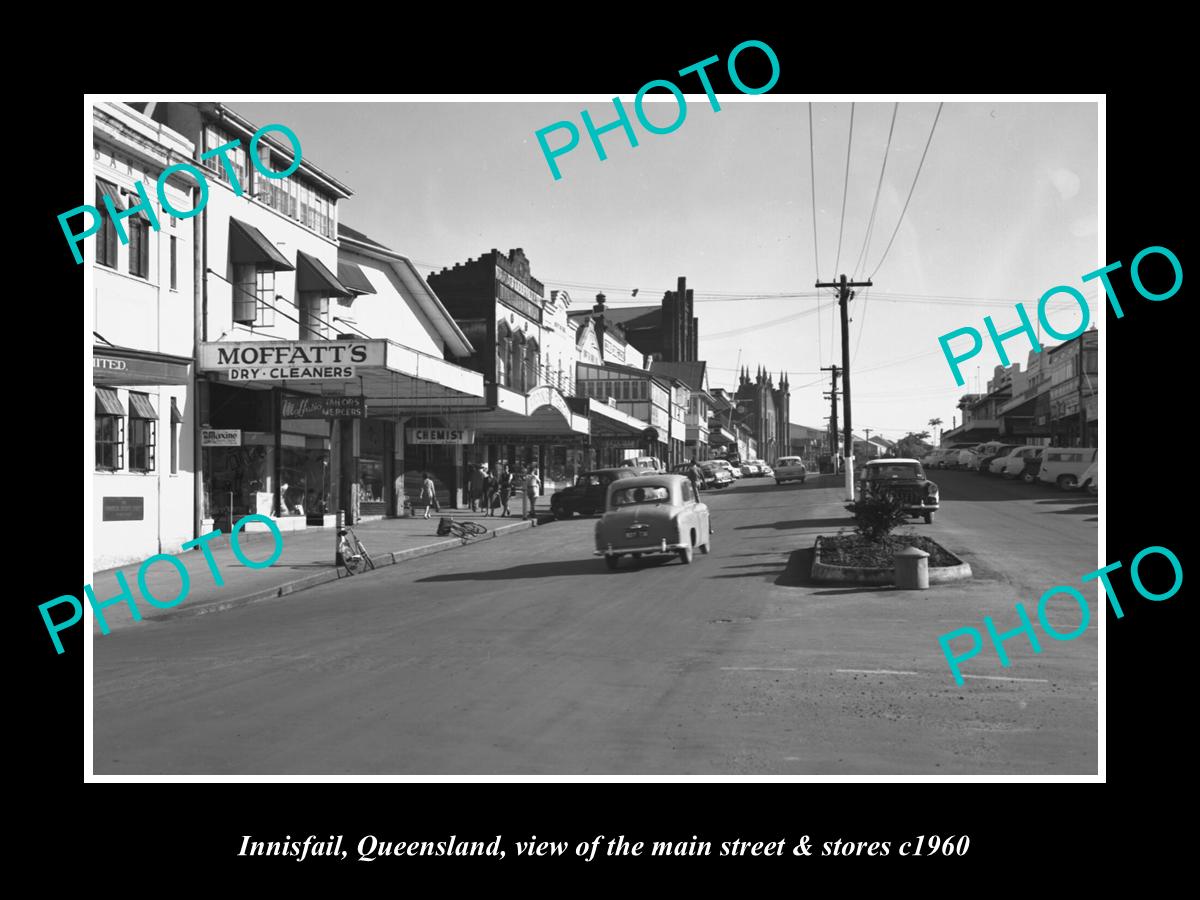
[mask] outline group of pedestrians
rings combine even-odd
[[[485,516],[510,516],[509,502],[517,490],[524,490],[528,501],[528,516],[535,516],[536,499],[541,489],[540,475],[536,466],[523,476],[513,473],[505,464],[499,464],[494,475],[486,462],[472,467],[467,483],[468,501],[472,512],[482,511]]]

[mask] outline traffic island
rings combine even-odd
[[[935,541],[922,535],[891,535],[878,542],[871,542],[858,535],[820,536],[816,538],[811,575],[813,581],[824,584],[858,584],[875,586],[895,584],[894,553],[906,548],[914,547],[929,554],[928,563],[928,580],[931,585],[963,580],[973,577],[970,565],[947,550]]]

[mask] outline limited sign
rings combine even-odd
[[[407,442],[411,444],[461,444],[468,445],[475,443],[475,429],[415,428],[406,428]]]
[[[307,419],[365,417],[367,413],[365,398],[358,396],[338,396],[329,396],[298,398],[284,398],[282,404],[282,417],[290,419]]]
[[[242,431],[238,429],[201,429],[201,447],[242,447]]]

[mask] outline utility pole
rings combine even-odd
[[[830,455],[835,475],[837,470],[838,425],[837,406],[838,390],[837,381],[840,370],[836,364],[829,367],[822,367],[821,371],[831,371],[831,391],[823,395],[830,399],[831,405],[831,414],[830,418],[831,428],[829,438]]]
[[[1085,368],[1085,339],[1087,332],[1083,332],[1077,339],[1079,343],[1078,354],[1078,376],[1077,387],[1079,410],[1080,447],[1086,447],[1087,416],[1083,392]]]
[[[847,497],[850,501],[854,501],[853,462],[853,443],[851,417],[850,360],[848,325],[848,303],[856,294],[849,288],[870,287],[873,283],[869,280],[862,282],[849,282],[843,273],[838,282],[828,283],[816,282],[816,288],[837,288],[839,292],[839,302],[842,334],[843,380],[843,401],[845,428],[845,468]]]

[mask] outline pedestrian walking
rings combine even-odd
[[[425,505],[424,518],[427,519],[431,518],[430,513],[431,508],[435,511],[440,512],[440,507],[436,495],[436,487],[434,482],[429,473],[425,471],[422,486],[422,493],[421,497],[422,501]]]
[[[527,477],[525,485],[525,489],[529,504],[528,517],[536,519],[536,500],[540,490],[540,481],[538,469],[535,465]]]
[[[507,466],[502,464],[500,468],[497,487],[498,487],[501,505],[501,516],[506,517],[510,516],[509,504],[509,500],[512,490],[512,476],[511,472]]]
[[[493,474],[489,471],[487,464],[483,464],[482,468],[484,476],[483,483],[483,500],[486,516],[491,516],[495,515],[495,507],[497,502],[496,489],[496,479]]]
[[[703,474],[694,457],[689,462],[686,474],[691,481],[694,489],[698,494],[702,487],[703,481]]]
[[[483,500],[483,495],[486,464],[473,466],[469,479],[470,508],[472,512],[478,511],[477,505]]]

